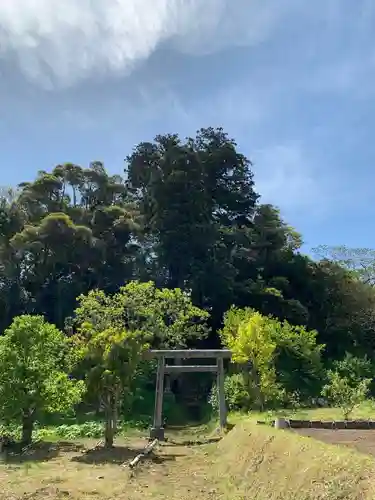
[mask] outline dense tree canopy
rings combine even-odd
[[[153,142],[140,142],[126,159],[124,175],[110,175],[101,162],[95,161],[87,168],[70,163],[56,166],[51,172],[39,171],[34,180],[21,183],[16,190],[4,189],[0,194],[0,331],[4,331],[18,314],[40,314],[59,328],[73,327],[77,298],[97,289],[110,296],[134,280],[146,283],[152,281],[158,289],[163,289],[166,307],[169,301],[183,300],[187,292],[194,306],[208,312],[211,332],[205,340],[207,347],[219,345],[219,335],[224,313],[233,305],[240,308],[250,307],[265,315],[271,315],[291,325],[300,325],[317,332],[318,343],[325,344],[324,358],[339,359],[349,352],[357,356],[373,356],[375,345],[375,294],[372,287],[373,251],[338,249],[334,252],[324,251],[321,260],[314,260],[300,253],[302,237],[284,221],[277,207],[260,203],[249,160],[239,151],[235,142],[221,129],[200,129],[194,137],[183,140],[177,134],[157,136]],[[180,289],[180,296],[167,297],[167,289]]]

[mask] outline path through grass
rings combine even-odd
[[[237,415],[230,416],[235,428],[219,441],[214,423],[203,426],[167,429],[168,442],[161,444],[154,455],[144,462],[132,473],[126,465],[146,444],[146,431],[133,430],[116,439],[116,449],[107,451],[100,447],[95,449],[99,439],[65,439],[58,442],[52,428],[48,430],[52,439],[40,443],[29,453],[20,457],[11,457],[0,465],[0,500],[84,499],[117,500],[165,499],[172,500],[267,500],[271,499],[286,500],[354,500],[375,498],[374,482],[375,466],[373,458],[346,448],[330,445],[286,431],[276,431],[267,427],[256,425],[255,420],[261,416],[255,414],[251,416]],[[323,409],[304,411],[304,418],[336,418],[340,411]],[[356,417],[372,418],[373,406],[369,404],[357,410]],[[294,412],[295,417],[302,418],[302,413]]]

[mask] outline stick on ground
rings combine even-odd
[[[129,463],[129,467],[132,468],[136,466],[140,460],[149,454],[154,448],[157,444],[158,443],[158,439],[155,439],[145,447],[145,449],[139,454]]]

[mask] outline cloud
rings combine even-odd
[[[296,0],[198,0],[0,0],[0,55],[4,63],[16,60],[19,67],[26,77],[43,85],[66,86],[88,76],[98,77],[112,73],[127,73],[151,54],[164,42],[168,41],[170,47],[185,53],[204,54],[226,47],[241,45],[256,45],[269,38],[285,15],[297,4]]]

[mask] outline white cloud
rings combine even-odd
[[[23,73],[30,79],[46,85],[68,85],[87,76],[103,75],[109,72],[126,72],[131,70],[137,62],[144,60],[162,43],[167,40],[176,50],[204,54],[227,46],[259,44],[271,35],[280,21],[297,4],[296,0],[209,0],[0,0],[0,53],[5,61],[16,58]]]
[[[319,61],[317,69],[313,63],[310,70],[303,69],[314,88],[323,89],[330,86],[347,87],[356,74],[362,75],[361,62],[365,49],[373,45],[373,25],[375,18],[375,5],[373,0],[316,0],[312,2],[295,0],[0,0],[0,56],[4,61],[15,60],[27,78],[47,86],[67,86],[87,77],[100,77],[115,73],[125,74],[150,55],[164,42],[171,48],[184,53],[203,54],[234,46],[255,46],[272,39],[294,44],[290,47],[296,51],[296,68],[301,67],[314,57]],[[363,63],[373,65],[375,59],[371,53]]]

